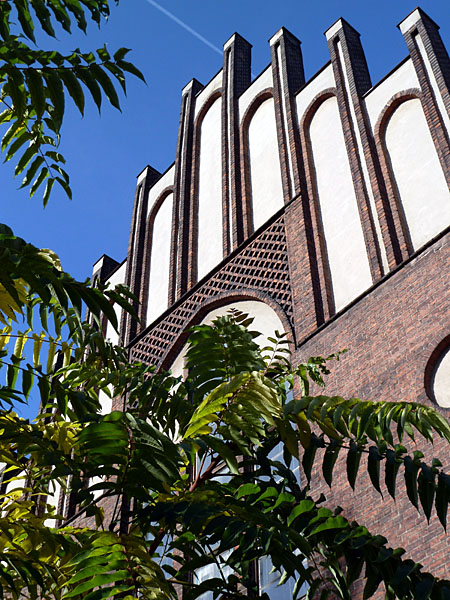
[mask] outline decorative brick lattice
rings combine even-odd
[[[293,311],[289,278],[289,269],[285,233],[284,218],[280,217],[227,263],[198,289],[196,290],[170,313],[160,321],[131,348],[131,359],[158,366],[162,363],[178,337],[184,330],[200,307],[206,302],[225,293],[229,295],[253,291],[256,296],[269,296],[283,309],[291,325],[293,321]]]

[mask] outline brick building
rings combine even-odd
[[[435,22],[418,8],[399,24],[409,55],[379,82],[372,84],[358,32],[341,18],[325,32],[331,60],[306,82],[299,40],[283,27],[270,39],[271,63],[258,77],[251,81],[251,45],[236,33],[224,45],[223,67],[206,86],[193,79],[182,91],[180,121],[175,162],[162,174],[148,166],[138,175],[128,253],[121,265],[105,255],[94,265],[94,277],[113,283],[126,283],[140,300],[139,311],[143,326],[121,315],[121,341],[129,346],[132,359],[182,372],[186,329],[234,305],[256,317],[255,327],[268,336],[275,328],[289,332],[295,363],[311,355],[326,354],[345,347],[349,350],[330,375],[326,393],[370,399],[418,401],[438,407],[448,417],[450,413],[450,189],[450,61]],[[447,575],[449,542],[435,516],[428,528],[409,503],[380,497],[362,477],[354,493],[337,471],[332,491],[318,480],[317,489],[343,508],[345,515],[388,537],[391,545],[406,547],[407,554],[441,576]],[[117,335],[110,329],[107,334],[117,342]]]

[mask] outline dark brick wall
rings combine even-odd
[[[447,232],[353,305],[299,345],[295,358],[298,362],[311,355],[324,355],[343,348],[348,350],[339,361],[331,363],[331,374],[327,379],[326,394],[386,401],[416,401],[433,406],[425,391],[425,368],[434,350],[450,330],[450,308],[448,267],[450,259],[450,233]],[[354,493],[347,482],[345,465],[342,460],[337,465],[331,491],[317,470],[313,482],[314,494],[324,493],[330,506],[339,505],[344,508],[344,515],[365,525],[372,531],[387,536],[391,547],[400,546],[406,549],[407,556],[423,564],[436,575],[448,577],[448,560],[450,541],[434,513],[428,527],[422,512],[420,516],[408,501],[401,472],[398,477],[397,502],[393,501],[383,487],[383,498],[374,490],[366,476],[358,478]],[[435,456],[440,458],[447,473],[450,468],[450,461],[447,444],[438,439],[432,448],[420,436],[417,440],[417,448],[422,449],[429,460]],[[441,408],[442,413],[448,418],[450,410]],[[355,598],[360,597],[355,589]],[[365,470],[362,462],[361,473]]]

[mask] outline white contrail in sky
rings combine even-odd
[[[159,4],[154,0],[147,0],[148,3],[153,6],[168,17],[187,31],[210,48],[222,56],[224,52],[188,25],[166,9]]]

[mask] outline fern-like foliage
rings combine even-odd
[[[2,138],[0,149],[5,155],[5,161],[15,160],[15,176],[23,176],[21,188],[28,187],[31,197],[45,184],[42,201],[46,206],[55,183],[60,185],[68,197],[72,197],[69,175],[64,167],[66,160],[58,150],[67,99],[71,100],[83,116],[85,110],[86,98],[92,98],[99,111],[105,100],[120,111],[120,102],[116,86],[126,93],[126,75],[131,74],[145,81],[141,72],[131,63],[125,59],[129,50],[121,47],[112,56],[106,46],[93,52],[83,53],[78,49],[65,56],[55,50],[47,51],[30,46],[25,40],[36,42],[36,27],[52,38],[56,37],[56,24],[69,34],[73,24],[85,32],[87,27],[86,12],[98,25],[109,16],[109,3],[105,0],[3,0],[0,4],[0,39],[2,46],[0,57],[0,125],[6,125],[7,129]]]
[[[175,599],[180,588],[187,600],[193,600],[206,592],[232,599],[242,597],[243,586],[254,596],[260,595],[254,576],[255,562],[267,558],[279,574],[280,584],[291,581],[295,599],[308,583],[307,598],[331,596],[349,600],[353,583],[363,577],[365,598],[370,598],[382,584],[387,598],[446,600],[450,591],[450,581],[438,578],[361,523],[350,522],[338,507],[328,506],[325,498],[313,500],[313,468],[320,468],[332,487],[334,466],[340,454],[345,457],[349,482],[353,486],[367,456],[367,471],[374,487],[379,490],[383,463],[388,492],[396,496],[397,473],[403,472],[411,502],[422,505],[428,518],[434,505],[444,527],[448,506],[448,476],[437,461],[427,462],[421,454],[409,455],[402,442],[422,436],[427,444],[437,435],[449,440],[449,425],[436,411],[418,404],[376,402],[308,395],[310,381],[323,385],[328,361],[317,356],[294,368],[290,363],[285,335],[275,334],[270,346],[261,351],[255,343],[256,334],[248,331],[252,319],[237,312],[193,329],[186,352],[187,378],[179,378],[138,363],[129,364],[127,351],[109,344],[95,327],[83,325],[83,334],[76,337],[81,360],[67,362],[49,374],[39,370],[39,391],[44,412],[33,424],[6,410],[0,414],[0,461],[4,463],[0,530],[4,533],[0,550],[0,585],[4,597],[19,598],[25,589],[30,598],[69,599],[128,598]],[[205,567],[214,568],[218,575],[196,584],[191,573]],[[101,414],[100,393],[116,399],[115,411]],[[58,514],[54,491],[62,490],[71,511]],[[7,384],[2,391],[14,404],[18,392]]]

